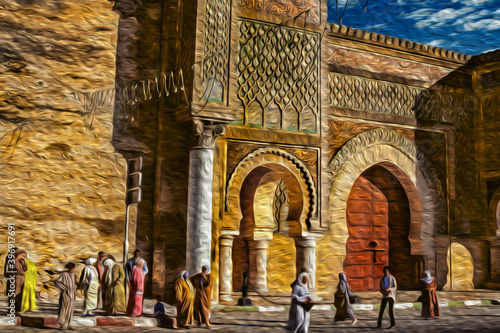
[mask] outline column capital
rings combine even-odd
[[[193,120],[194,126],[194,134],[198,137],[198,141],[197,145],[192,148],[197,148],[214,149],[216,140],[219,136],[223,134],[225,130],[224,126],[221,124],[210,124],[197,119]]]
[[[219,239],[220,241],[220,246],[223,247],[232,247],[233,245],[234,236],[232,235],[223,235],[225,234],[221,235]]]
[[[269,241],[267,240],[258,240],[248,239],[248,246],[250,250],[266,250],[268,249]]]
[[[308,236],[304,236],[296,237],[294,238],[296,246],[306,248],[311,247],[315,248],[317,244],[317,239],[322,235],[306,235]]]

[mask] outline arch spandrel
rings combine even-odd
[[[303,196],[303,206],[298,223],[301,227],[300,233],[306,232],[310,229],[311,221],[317,220],[317,205],[318,201],[316,188],[312,177],[306,166],[295,156],[283,150],[274,148],[262,148],[255,151],[246,156],[236,167],[231,176],[227,184],[224,217],[222,227],[222,233],[239,234],[240,224],[243,217],[240,206],[240,199],[244,181],[249,174],[255,169],[262,166],[276,164],[286,169],[296,178]]]

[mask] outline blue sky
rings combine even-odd
[[[348,6],[342,21],[344,25],[419,42],[474,55],[494,50],[500,48],[500,0],[369,0],[364,14],[362,7],[367,0],[349,0]],[[329,21],[339,23],[335,10],[335,0],[329,0],[331,4],[329,14]],[[340,4],[345,4],[347,0],[339,0]],[[339,16],[344,8],[339,6]]]

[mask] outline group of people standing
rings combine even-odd
[[[33,261],[29,258],[28,253],[24,250],[18,250],[14,248],[12,256],[13,260],[9,260],[9,254],[6,258],[4,269],[4,275],[7,279],[7,281],[12,280],[8,285],[12,285],[15,287],[10,292],[8,287],[9,304],[14,304],[15,312],[18,313],[37,310],[36,301],[36,292],[37,274],[36,267]]]
[[[102,252],[98,252],[98,258],[89,258],[85,261],[86,265],[81,273],[79,283],[75,275],[76,264],[70,262],[65,266],[66,270],[55,281],[55,285],[60,289],[59,310],[58,322],[61,329],[71,328],[70,324],[72,318],[77,289],[83,290],[84,296],[84,306],[83,315],[92,317],[100,304],[107,315],[115,315],[123,313],[132,316],[141,316],[143,311],[143,300],[145,276],[148,271],[146,261],[140,257],[140,250],[136,250],[133,257],[126,262],[125,269],[115,261],[112,255]],[[126,287],[129,287],[129,299],[126,305]]]
[[[309,284],[310,278],[307,272],[302,272],[292,285],[292,298],[288,321],[287,330],[294,333],[308,333],[310,322],[310,315],[309,311],[313,306],[314,302],[312,296],[309,292]],[[352,309],[351,304],[357,302],[357,296],[353,294],[349,287],[345,273],[340,273],[336,292],[334,296],[334,305],[336,309],[334,320],[336,322],[351,319],[353,325],[358,321]],[[437,296],[437,283],[431,275],[430,271],[426,270],[420,282],[421,295],[417,301],[422,303],[421,316],[427,318],[435,318],[440,316],[439,304]],[[377,328],[381,328],[383,315],[388,304],[389,306],[390,328],[395,326],[394,306],[396,298],[397,283],[395,277],[390,274],[389,267],[384,267],[383,271],[384,275],[380,280],[380,290],[382,297],[377,323]]]
[[[211,327],[210,322],[210,315],[211,295],[213,280],[212,276],[210,275],[208,266],[203,266],[201,272],[189,279],[189,271],[182,271],[175,282],[175,288],[177,312],[177,326],[183,328],[188,328],[194,325],[194,322],[197,321],[199,325],[205,324],[209,328]]]

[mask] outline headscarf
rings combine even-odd
[[[108,267],[108,269],[106,273],[106,279],[107,283],[111,283],[112,279],[112,267],[114,266],[115,262],[111,259],[105,259],[103,265],[104,263],[104,266]]]
[[[205,268],[207,271],[206,275],[207,274],[211,273],[210,272],[210,269],[208,265],[204,265],[203,267],[202,265],[202,270]]]
[[[138,261],[137,259],[136,265],[138,268],[143,269],[145,262],[145,260],[141,258],[140,257]],[[142,264],[142,268],[141,266]]]
[[[338,276],[339,276],[339,282],[337,288],[340,292],[345,293],[349,293],[350,291],[348,285],[346,276],[344,272],[340,272]]]
[[[14,256],[16,259],[19,255],[26,254],[27,254],[25,250],[18,250],[14,252]]]
[[[96,258],[90,257],[92,258],[88,258],[85,262],[86,265],[93,265],[97,260]]]
[[[184,279],[187,280],[189,277],[189,271],[185,270],[187,271],[185,271],[181,273]]]
[[[308,288],[308,283],[304,284],[303,279],[305,277],[307,277],[310,281],[310,277],[308,273],[304,272],[303,272],[299,274],[297,278],[297,282],[300,286]]]
[[[424,271],[424,273],[425,277],[420,280],[424,282],[426,283],[430,283],[435,279],[431,276],[431,272],[428,270]]]
[[[188,271],[183,270],[185,271],[182,271],[179,273],[178,278],[180,278],[185,279],[184,274]]]

